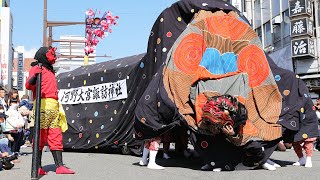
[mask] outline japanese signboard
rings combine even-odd
[[[66,89],[60,89],[59,92],[58,97],[59,95],[59,101],[63,104],[72,104],[89,103],[93,103],[109,101],[118,100],[127,98],[127,89],[126,80],[124,79],[125,80],[120,80],[116,82],[105,83],[103,84],[99,84],[91,86],[85,86],[76,88]]]
[[[18,53],[18,63],[17,78],[17,90],[19,91],[23,90],[24,83],[23,79],[24,81],[24,75],[23,71],[24,67],[23,58],[23,53]]]
[[[301,15],[307,14],[306,15],[312,16],[312,5],[311,0],[290,0],[289,3],[289,13],[290,17]]]
[[[291,35],[292,37],[297,36],[308,35],[313,36],[313,21],[312,21],[308,18],[303,18],[301,19],[296,19],[291,21]]]
[[[309,38],[303,38],[301,39],[295,39],[291,41],[291,45],[292,57],[315,57],[315,43],[313,39]]]
[[[6,56],[3,52],[3,54],[1,54],[1,78],[2,82],[6,83],[7,85],[8,79],[8,61]]]

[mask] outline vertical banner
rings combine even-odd
[[[17,89],[18,91],[22,91],[23,90],[24,80],[24,71],[23,73],[24,68],[23,55],[23,53],[18,53],[18,62],[17,77]]]

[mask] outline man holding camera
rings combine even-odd
[[[17,156],[13,154],[8,146],[8,144],[0,144],[0,170],[2,170],[2,168],[8,170],[10,169],[15,165],[11,162],[16,159],[17,159]],[[0,112],[0,135],[2,135],[1,125],[5,120],[7,116],[2,112]]]

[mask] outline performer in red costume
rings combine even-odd
[[[29,76],[26,83],[26,88],[33,91],[33,98],[36,99],[36,88],[37,74],[42,73],[41,92],[41,105],[40,126],[40,130],[39,155],[40,163],[38,171],[39,175],[45,175],[48,173],[42,169],[41,162],[42,150],[47,142],[52,153],[56,167],[56,174],[74,174],[75,172],[63,166],[62,155],[63,148],[62,139],[62,134],[67,128],[65,117],[61,119],[61,114],[62,108],[59,109],[58,94],[58,88],[55,76],[55,73],[52,65],[54,64],[57,58],[55,52],[56,48],[46,47],[41,47],[36,53],[34,58],[36,61],[31,63],[32,68],[30,69]],[[38,66],[41,62],[42,67]]]

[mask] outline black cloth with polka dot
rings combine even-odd
[[[150,84],[143,84],[146,89],[139,101],[135,111],[135,129],[137,132],[137,139],[149,139],[160,135],[176,126],[186,124],[183,117],[179,113],[176,106],[169,98],[163,84],[162,73],[167,58],[167,54],[177,39],[186,28],[188,24],[192,21],[194,14],[201,10],[217,11],[222,10],[226,12],[235,11],[244,19],[246,19],[238,10],[231,5],[220,0],[201,1],[189,0],[184,0],[175,3],[161,13],[157,19],[152,29],[149,40],[148,47],[148,51],[144,59],[142,60],[149,69],[146,69],[148,76],[155,74]],[[162,39],[160,42],[158,38]]]
[[[279,90],[282,95],[282,109],[281,113],[279,117],[278,124],[282,124],[284,135],[283,133],[283,137],[286,142],[295,142],[300,141],[306,138],[311,138],[319,136],[318,129],[318,120],[315,112],[312,108],[313,104],[309,91],[305,83],[300,79],[298,75],[288,70],[283,69],[277,66],[269,56],[267,56],[269,65],[276,80]],[[284,93],[288,91],[290,93]]]
[[[63,142],[65,150],[76,151],[104,152],[111,147],[121,147],[125,145],[134,150],[141,146],[140,142],[134,139],[135,134],[133,126],[134,118],[134,110],[138,100],[141,96],[144,90],[144,87],[140,85],[146,82],[143,79],[143,72],[139,70],[141,67],[141,60],[145,54],[136,55],[128,57],[81,67],[69,72],[59,74],[57,78],[59,89],[67,89],[81,87],[91,86],[99,84],[114,82],[126,79],[128,97],[125,99],[95,103],[65,104],[63,106],[66,114],[68,125],[68,129],[63,135]]]

